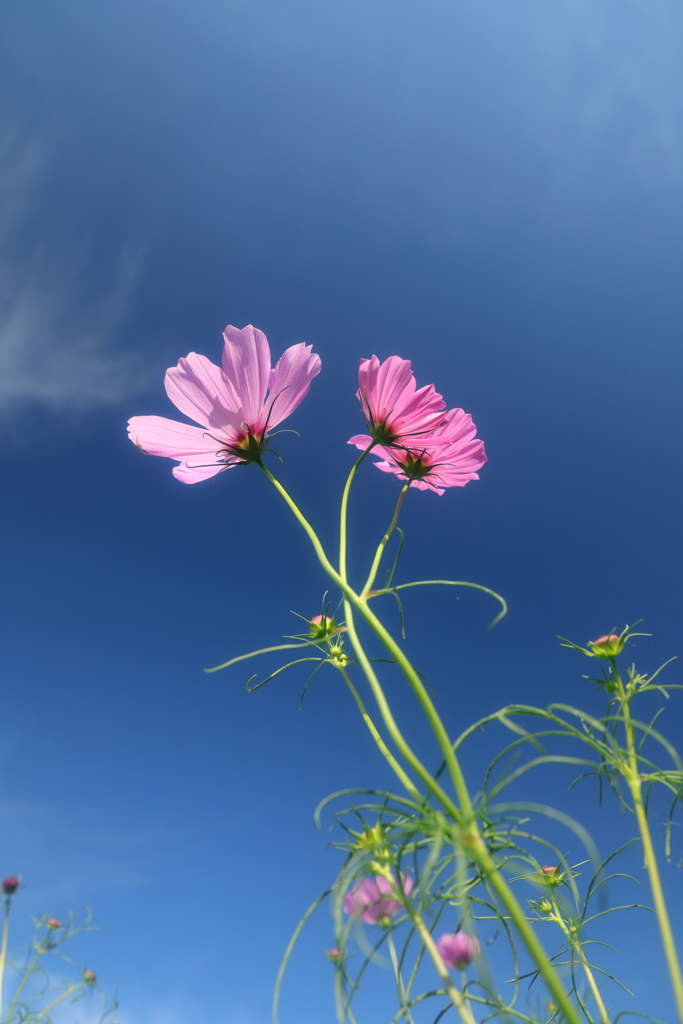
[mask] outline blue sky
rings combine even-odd
[[[440,574],[483,582],[507,596],[511,614],[490,637],[485,633],[492,609],[479,596],[421,595],[408,601],[408,644],[435,685],[440,709],[453,731],[510,700],[568,700],[598,709],[577,657],[558,648],[557,633],[582,641],[640,616],[652,636],[635,653],[646,669],[681,651],[681,262],[683,207],[683,12],[669,0],[469,0],[283,0],[88,3],[5,0],[0,8],[0,370],[3,706],[0,868],[28,880],[16,917],[90,904],[102,928],[82,950],[106,986],[118,985],[126,1024],[265,1023],[279,956],[300,913],[333,876],[338,862],[311,822],[316,802],[337,787],[389,783],[346,694],[322,675],[297,712],[301,679],[294,676],[248,697],[242,672],[207,678],[200,669],[291,631],[290,609],[313,615],[326,587],[304,542],[256,470],[223,474],[214,486],[177,484],[166,461],[142,457],[124,436],[128,415],[174,413],[162,390],[163,371],[192,349],[218,361],[224,324],[254,324],[267,332],[274,355],[299,340],[315,345],[324,367],[281,444],[282,476],[330,540],[342,481],[353,455],[345,440],[361,428],[354,390],[359,356],[397,354],[412,359],[416,374],[473,415],[490,457],[479,482],[443,497],[414,493],[405,507],[405,579]],[[282,1002],[284,1024],[332,1019],[329,922],[323,911],[296,956]],[[395,483],[366,466],[352,507],[357,568],[391,513]],[[658,1017],[671,1015],[653,931],[638,921],[644,947],[623,958],[630,984]],[[594,792],[569,796],[561,772],[537,788],[586,817],[602,847],[627,827],[615,808],[598,812]],[[680,902],[680,826],[666,880]],[[491,737],[471,756],[471,782],[498,740]],[[665,732],[681,735],[680,699],[673,698]],[[396,684],[399,713],[412,725],[411,704]]]

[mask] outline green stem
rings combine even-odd
[[[435,942],[420,913],[410,906],[406,906],[409,915],[436,969],[440,979],[461,1019],[464,1024],[477,1024],[468,1002],[453,983],[448,970],[439,953]]]
[[[339,574],[345,583],[347,580],[347,517],[349,496],[351,487],[357,471],[362,462],[378,442],[372,441],[371,445],[361,454],[352,467],[346,481],[342,496],[340,514],[339,549]]]
[[[570,1024],[580,1024],[579,1018],[534,931],[491,857],[479,833],[466,784],[446,730],[419,676],[399,646],[367,604],[347,583],[345,570],[346,548],[346,511],[349,491],[355,472],[369,448],[352,468],[343,494],[342,537],[340,551],[343,555],[343,575],[331,565],[317,535],[286,490],[264,465],[258,464],[286,502],[310,538],[322,567],[341,589],[345,599],[346,627],[357,657],[372,689],[387,730],[400,753],[461,828],[461,841],[486,876],[517,928],[548,987]],[[353,616],[353,609],[357,610],[382,642],[407,678],[432,728],[448,767],[460,805],[460,811],[413,752],[403,737],[394,719],[383,691],[358,637]],[[439,962],[440,958],[428,930],[425,944],[431,956],[430,943]],[[462,997],[452,985],[448,976],[448,991],[454,990],[462,1002]],[[442,969],[448,973],[441,960]]]
[[[4,970],[5,966],[8,942],[9,922],[10,899],[6,896],[5,900],[4,917],[2,935],[2,940],[0,950],[0,1021],[2,1018]]]
[[[368,577],[360,595],[361,600],[366,599],[376,577],[380,562],[386,546],[393,532],[396,527],[405,495],[410,487],[410,483],[406,483],[402,489],[399,495],[393,517],[389,527],[377,548]]]
[[[340,667],[341,673],[355,700],[366,725],[381,752],[409,794],[417,800],[421,800],[422,796],[410,778],[389,750],[368,713],[360,696],[344,667]]]
[[[264,465],[259,463],[261,469],[279,492],[309,537],[322,567],[341,589],[345,599],[346,627],[360,664],[370,684],[386,727],[395,745],[414,770],[454,818],[458,820],[458,811],[452,801],[412,751],[397,726],[378,680],[358,638],[353,619],[352,606],[357,608],[362,614],[380,627],[388,638],[392,639],[376,617],[331,564],[315,531],[286,490]],[[446,750],[454,761],[453,749],[440,721],[436,715],[445,738]],[[413,674],[430,705],[430,701],[416,673],[412,670]],[[398,652],[405,663],[412,669],[398,647]],[[348,501],[349,480],[344,494]],[[358,459],[355,468],[361,463]]]
[[[610,1018],[603,1001],[596,981],[579,940],[571,932],[566,924],[553,893],[552,899],[554,914],[550,916],[559,925],[569,944],[579,958],[602,1020],[603,1024],[610,1024]]]
[[[410,1024],[414,1024],[413,1018],[407,998],[404,985],[397,954],[392,935],[390,931],[387,936],[387,943],[394,972],[397,985],[397,989],[399,1000],[399,1004],[403,1012],[404,1019]]]
[[[51,1010],[64,999],[79,988],[85,986],[84,981],[71,986],[58,997],[40,1011],[34,1019],[36,1022],[47,1015],[50,1010]]]
[[[567,1021],[573,1024],[580,1024],[580,1019],[554,968],[550,962],[543,946],[511,890],[501,875],[497,866],[491,857],[481,837],[477,836],[466,847],[472,858],[486,875],[493,890],[505,908],[516,927],[539,971],[556,1002],[565,1015]]]
[[[265,467],[261,467],[278,489],[314,542],[319,559],[328,573],[341,582],[341,588],[346,599],[345,606],[347,620],[352,620],[349,604],[353,605],[368,623],[402,670],[418,699],[442,750],[462,810],[468,819],[472,819],[472,807],[465,781],[448,735],[420,678],[402,651],[380,621],[368,607],[366,592],[359,596],[348,586],[346,565],[347,545],[347,514],[349,493],[358,467],[374,446],[374,442],[356,461],[349,474],[343,491],[340,520],[340,546],[339,573],[330,572],[329,563],[315,532],[285,490]],[[399,498],[389,534],[394,529],[406,488],[405,486]],[[350,633],[356,653],[360,660],[360,646],[355,628]],[[379,558],[384,547],[380,543]],[[377,554],[374,561],[379,564]]]
[[[678,1014],[679,1021],[683,1024],[683,978],[660,876],[647,816],[642,797],[642,782],[639,770],[634,730],[630,712],[630,696],[626,691],[614,660],[610,658],[617,683],[617,691],[624,720],[628,757],[628,768],[624,772],[633,802],[642,842],[646,869],[647,869],[662,941]]]
[[[24,988],[37,966],[42,956],[44,951],[40,946],[34,947],[36,951],[32,961],[25,971],[22,979],[15,991],[11,1002],[7,1011],[7,1021],[12,1021],[13,1012],[18,1002],[20,996]]]
[[[315,531],[286,490],[267,468],[263,463],[258,463],[261,469],[276,488],[291,510],[310,539],[317,556],[322,566],[331,578],[343,589],[341,577],[330,562]]]
[[[453,819],[457,821],[459,816],[458,811],[454,803],[414,753],[402,734],[394,718],[381,685],[361,644],[356,631],[353,616],[353,610],[349,602],[345,600],[345,617],[346,627],[359,663],[370,685],[384,723],[396,747],[404,758]]]
[[[473,819],[473,810],[468,790],[458,761],[448,734],[422,681],[401,648],[364,600],[354,594],[351,602],[382,642],[407,679],[434,733],[449,771],[463,816],[468,823]]]

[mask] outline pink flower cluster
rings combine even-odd
[[[470,480],[479,479],[478,471],[487,460],[482,441],[475,438],[476,429],[471,416],[460,409],[447,410],[443,398],[431,385],[418,389],[410,362],[393,355],[382,363],[374,356],[360,361],[358,396],[370,434],[355,435],[347,442],[362,450],[370,448],[383,458],[374,464],[382,471],[392,473],[421,490],[431,490],[442,495],[446,487],[463,486]]]
[[[292,413],[307,394],[312,380],[320,371],[321,361],[308,344],[298,344],[288,348],[273,369],[267,336],[250,325],[241,330],[229,325],[225,330],[222,368],[193,352],[165,373],[166,393],[177,408],[199,426],[155,416],[135,416],[128,421],[129,438],[145,452],[175,460],[174,477],[188,484],[211,478],[225,469],[260,461],[274,427]],[[417,488],[443,494],[446,487],[461,486],[476,478],[486,459],[483,442],[475,438],[476,428],[470,415],[459,409],[449,409],[432,384],[418,389],[410,362],[393,355],[383,362],[374,356],[360,361],[358,396],[369,433],[352,437],[348,443],[381,456],[376,466]]]
[[[389,920],[401,911],[402,905],[400,901],[394,898],[398,885],[397,881],[391,882],[380,874],[358,881],[351,890],[345,895],[343,907],[346,914],[350,916],[355,915],[367,924],[376,925]],[[402,890],[407,897],[413,888],[413,879],[409,876],[405,876],[402,881]]]

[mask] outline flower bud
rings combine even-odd
[[[437,949],[445,965],[450,968],[458,968],[463,969],[468,965],[479,955],[480,947],[478,940],[461,931],[454,934],[443,934],[437,942]]]
[[[311,627],[309,635],[314,639],[323,640],[335,634],[337,630],[335,618],[324,614],[320,614],[313,617],[309,622]]]
[[[553,887],[560,885],[563,881],[563,877],[560,865],[555,866],[545,865],[540,868],[539,874],[541,882],[546,885]]]
[[[326,952],[327,957],[332,963],[336,963],[343,959],[343,955],[338,948],[335,947]]]
[[[545,898],[537,902],[537,908],[539,912],[543,914],[547,914],[551,913],[552,909],[552,905],[550,901],[546,898]]]
[[[55,918],[51,918],[47,920],[46,925],[49,929],[55,930],[61,927],[61,921]]]
[[[11,895],[15,893],[19,887],[20,883],[20,878],[13,876],[6,876],[2,882],[2,889],[5,895]]]
[[[97,979],[96,973],[92,969],[88,969],[83,972],[82,978],[84,982],[88,985],[94,985]]]
[[[613,657],[619,654],[623,648],[625,641],[625,637],[623,640],[617,634],[606,634],[593,641],[589,641],[589,646],[594,654],[598,657],[608,658]]]

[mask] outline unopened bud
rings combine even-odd
[[[11,895],[15,893],[19,887],[20,883],[20,878],[13,876],[6,876],[2,882],[2,889],[5,895]]]
[[[47,928],[55,930],[61,927],[61,921],[55,918],[51,918],[46,922]]]
[[[335,947],[326,952],[326,956],[331,962],[335,963],[339,962],[342,958],[343,954]]]
[[[310,625],[310,632],[308,635],[315,640],[323,640],[334,635],[337,629],[337,624],[334,619],[334,615],[314,615],[309,621]]]
[[[540,870],[541,881],[546,885],[555,886],[561,884],[562,880],[561,869],[559,865],[557,866],[543,865]]]
[[[83,972],[82,978],[84,982],[89,985],[94,985],[97,979],[96,973],[92,969],[88,969]]]
[[[624,641],[617,634],[606,634],[593,641],[589,641],[589,646],[597,657],[609,658],[618,655],[624,647]]]
[[[547,914],[551,913],[552,909],[552,905],[548,899],[544,898],[538,902],[537,907],[538,911],[543,914]]]

